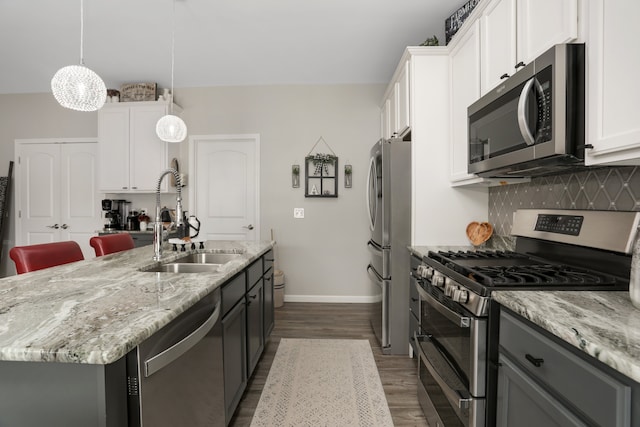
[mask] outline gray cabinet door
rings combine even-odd
[[[247,312],[247,335],[248,375],[250,377],[258,362],[264,348],[264,291],[262,278],[248,291],[246,296]]]
[[[498,376],[497,421],[497,427],[537,427],[541,426],[550,427],[586,426],[558,401],[541,387],[505,355],[500,354],[499,358],[500,364]]]
[[[224,382],[225,410],[226,424],[229,423],[247,385],[247,369],[246,356],[247,352],[246,341],[246,309],[244,301],[241,300],[238,304],[225,315],[222,321],[223,353],[224,355]]]
[[[274,269],[270,268],[265,274],[263,279],[264,293],[264,339],[266,340],[272,332],[275,323],[274,312]]]

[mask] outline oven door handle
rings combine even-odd
[[[456,408],[463,410],[468,410],[473,399],[465,396],[461,391],[453,389],[442,377],[438,372],[429,359],[420,344],[421,341],[432,345],[430,337],[423,335],[416,335],[414,332],[414,339],[419,352],[425,363],[426,367],[443,392],[448,401]]]
[[[462,328],[469,328],[471,323],[470,318],[465,316],[462,316],[443,305],[433,297],[426,292],[421,286],[416,286],[418,292],[420,296],[420,298],[424,300],[431,306],[453,323],[457,325]]]

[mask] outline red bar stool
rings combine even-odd
[[[134,248],[135,247],[133,239],[129,233],[118,233],[101,236],[92,237],[89,243],[94,249],[97,257]]]
[[[26,246],[17,246],[12,248],[9,253],[10,257],[14,262],[16,266],[17,273],[21,274],[77,261],[84,260],[82,252],[78,244],[74,241],[58,242],[32,245]]]

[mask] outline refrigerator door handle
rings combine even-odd
[[[374,242],[370,240],[369,242],[368,240],[367,246],[370,252],[374,255],[380,257],[383,255],[383,251],[382,247],[381,247]]]
[[[372,265],[368,264],[367,271],[370,278],[380,289],[381,295],[381,325],[380,336],[381,346],[385,348],[390,346],[389,327],[389,282],[381,277]]]
[[[376,177],[375,162],[375,158],[371,156],[370,162],[367,180],[367,186],[366,197],[367,209],[369,220],[370,229],[372,232],[375,228],[375,222],[377,207],[377,182]],[[371,186],[374,185],[373,192],[374,201],[376,204],[372,209],[371,199],[372,195]]]
[[[367,270],[368,273],[371,280],[376,283],[376,285],[382,287],[383,283],[383,279],[375,269],[370,265],[368,265]]]

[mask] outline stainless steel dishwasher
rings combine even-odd
[[[220,289],[216,289],[169,324],[164,327],[129,353],[127,359],[129,427],[225,426],[223,362]]]

